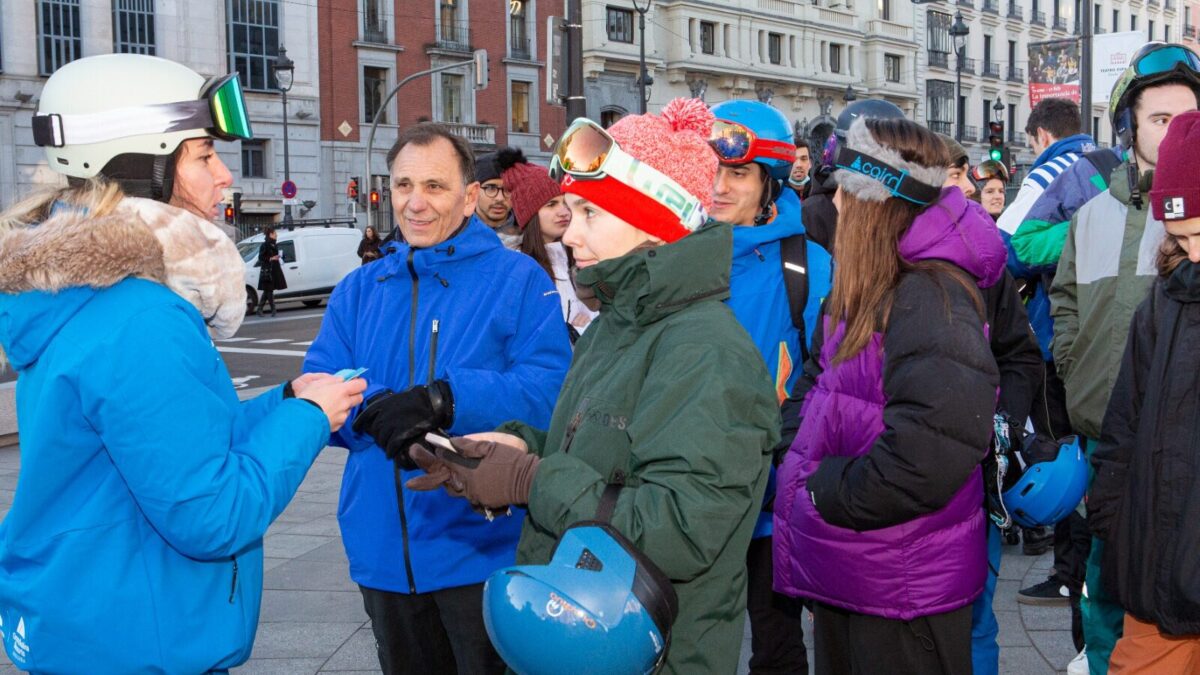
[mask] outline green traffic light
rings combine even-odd
[[[995,161],[1002,161],[1002,150],[998,148],[992,148],[989,152],[990,158]]]

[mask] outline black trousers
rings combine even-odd
[[[972,673],[971,644],[972,605],[951,612],[904,621],[861,614],[819,603],[814,603],[815,672],[821,675],[873,675],[884,673],[891,675],[959,675]]]
[[[366,611],[371,620],[382,671],[386,675],[402,674],[473,675],[499,674],[505,672],[505,665],[492,646],[486,632],[482,614],[482,583],[420,594],[405,594],[360,587]]]
[[[259,311],[269,303],[272,311],[274,312],[275,310],[274,287],[261,290],[260,295],[260,300],[258,306]]]
[[[803,639],[803,607],[800,600],[774,592],[772,588],[773,576],[772,537],[763,537],[752,540],[747,553],[748,590],[747,603],[750,621],[752,654],[749,663],[750,675],[805,675],[809,672],[807,654]]]
[[[1086,519],[1076,512],[1072,512],[1067,518],[1056,524],[1054,532],[1054,578],[1069,589],[1072,620],[1072,634],[1076,649],[1080,650],[1084,645],[1080,604],[1081,592],[1086,573],[1086,564],[1091,548],[1092,537]]]

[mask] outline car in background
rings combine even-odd
[[[316,307],[331,294],[338,282],[348,273],[362,264],[356,250],[363,234],[355,227],[331,227],[327,225],[282,227],[276,229],[277,243],[288,288],[275,292],[275,302],[300,301],[307,307]],[[260,269],[258,265],[259,250],[264,240],[264,235],[260,233],[238,242],[237,248],[245,264],[244,278],[247,292],[247,312],[253,312],[259,297],[258,284]]]

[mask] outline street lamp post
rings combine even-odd
[[[633,5],[639,16],[640,50],[640,65],[638,81],[639,87],[639,110],[641,114],[645,114],[647,110],[647,100],[646,89],[648,76],[646,67],[645,46],[645,15],[649,10],[653,0],[633,0]]]
[[[1003,121],[1004,104],[997,98],[992,107],[995,113],[995,117],[996,121]]]
[[[955,137],[960,143],[963,139],[963,116],[964,112],[962,103],[961,90],[962,73],[965,47],[970,30],[963,20],[960,12],[955,12],[954,22],[949,31],[954,43],[956,55],[956,66],[957,74],[955,108],[956,108],[956,124]]]
[[[287,94],[293,85],[295,64],[287,55],[285,47],[281,44],[276,61],[270,66],[275,74],[276,84],[282,95],[283,117],[284,178],[286,182],[290,181],[290,165],[287,102]],[[283,222],[289,225],[292,221],[292,208],[290,204],[285,203]]]

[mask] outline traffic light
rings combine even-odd
[[[371,208],[378,209],[380,202],[380,195],[379,191],[374,189],[370,191],[369,200]]]
[[[356,201],[359,199],[359,180],[357,176],[351,178],[348,184],[346,193],[349,200]]]
[[[232,202],[234,224],[240,223],[242,210],[242,192],[235,192],[232,194],[233,204]]]
[[[1004,158],[1004,122],[998,120],[989,122],[989,145],[990,143],[989,156],[990,159],[998,162],[1002,162]]]
[[[234,217],[235,211],[233,205],[227,205],[224,210],[224,215],[226,224],[230,225],[234,224]]]

